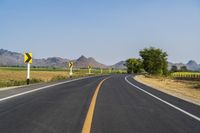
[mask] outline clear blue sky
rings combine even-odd
[[[186,62],[190,59],[193,59],[200,63],[200,0],[0,0],[0,48],[8,49],[9,50],[19,52],[32,51],[35,58],[43,58],[55,56],[69,58],[78,58],[80,55],[91,56],[95,58],[99,61],[106,64],[112,64],[130,57],[139,57],[138,51],[146,47],[152,46],[161,48],[169,53],[169,61],[176,62]]]

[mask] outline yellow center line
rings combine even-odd
[[[97,96],[100,89],[104,81],[108,79],[109,78],[106,78],[102,80],[98,85],[92,98],[92,100],[90,104],[89,109],[87,113],[86,120],[85,118],[84,124],[82,129],[82,133],[90,133],[92,122],[94,111],[96,103]]]

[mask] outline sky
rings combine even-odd
[[[34,58],[43,58],[56,56],[71,59],[75,59],[82,55],[89,57],[93,57],[100,62],[105,64],[110,65],[122,60],[132,57],[138,58],[140,50],[151,46],[162,49],[168,53],[168,60],[172,62],[180,62],[187,63],[191,58],[199,63],[200,63],[200,0],[0,0],[0,48],[6,49],[11,51],[20,52],[32,52]]]

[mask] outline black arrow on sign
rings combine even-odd
[[[29,63],[29,61],[33,58],[28,54],[30,53],[26,53],[26,56],[29,58],[24,62]]]

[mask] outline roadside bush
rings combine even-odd
[[[200,89],[200,83],[196,83],[198,84],[195,84],[193,88],[198,89]]]
[[[39,83],[44,81],[40,79],[36,79],[34,78],[30,80],[31,85],[33,83]]]
[[[6,87],[17,86],[26,85],[27,83],[27,81],[25,80],[9,80],[7,81],[0,81],[0,87]],[[40,79],[31,79],[30,82],[30,84],[42,82],[44,82]]]
[[[54,81],[66,79],[66,77],[64,76],[57,75],[59,76],[55,76],[50,80],[53,81]]]

